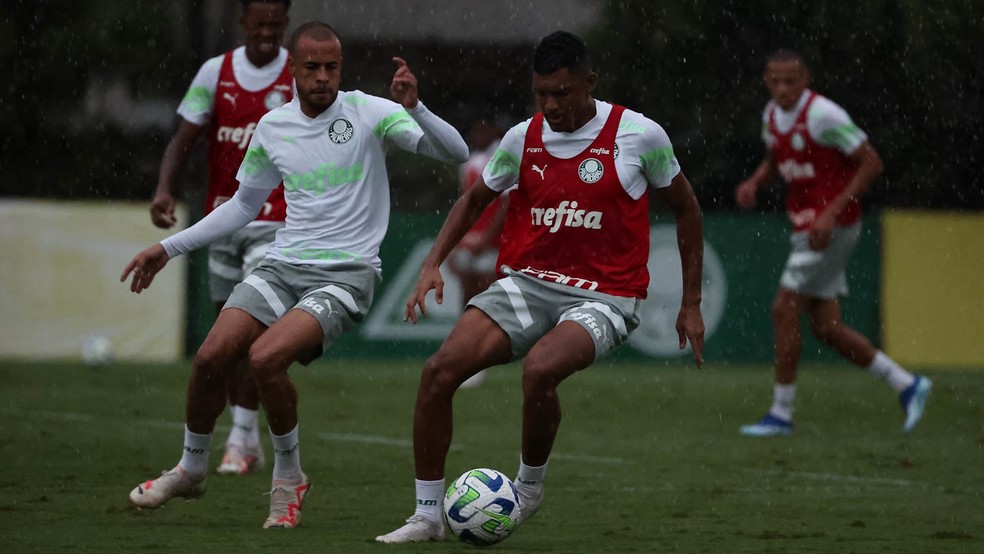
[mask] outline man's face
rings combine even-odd
[[[803,64],[795,60],[787,61],[772,61],[767,64],[764,80],[772,98],[783,110],[793,109],[809,83],[809,73]]]
[[[597,75],[591,71],[572,73],[565,68],[548,75],[540,75],[534,71],[532,80],[534,96],[551,129],[556,132],[571,132],[579,128],[595,115],[591,107],[591,94],[597,82]]]
[[[342,58],[342,46],[337,38],[326,40],[316,40],[304,35],[298,41],[289,62],[295,81],[299,99],[306,114],[313,117],[331,106],[337,96],[341,80]]]
[[[281,3],[252,2],[245,10],[240,19],[240,24],[244,30],[246,53],[248,58],[254,65],[261,67],[273,61],[278,55],[289,20],[285,5]]]

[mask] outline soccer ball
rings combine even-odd
[[[516,528],[520,514],[518,494],[511,480],[499,471],[485,468],[477,468],[465,472],[453,482],[447,491],[444,502],[444,518],[450,530],[464,542],[477,546],[487,546],[500,542],[510,535]]]
[[[94,367],[107,364],[113,361],[114,355],[112,345],[110,341],[107,337],[99,335],[94,335],[86,338],[83,345],[82,355],[84,363],[88,366]]]

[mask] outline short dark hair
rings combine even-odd
[[[766,64],[773,62],[797,62],[805,68],[807,65],[804,58],[796,51],[788,49],[780,48],[769,54],[766,59]]]
[[[287,45],[287,49],[291,54],[295,54],[296,45],[302,37],[307,36],[317,41],[340,40],[336,31],[329,24],[319,21],[310,21],[301,25],[290,35]]]
[[[564,68],[573,73],[589,70],[591,66],[591,62],[587,47],[583,40],[578,36],[566,31],[557,31],[543,38],[534,50],[533,59],[533,70],[539,75],[549,75]]]
[[[291,6],[291,0],[241,0],[241,3],[244,10],[248,8],[251,4],[256,3],[275,3],[284,4],[286,12]]]

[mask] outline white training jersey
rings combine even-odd
[[[807,114],[807,129],[811,139],[820,145],[836,149],[850,156],[862,144],[868,140],[868,136],[856,126],[844,109],[829,99],[818,94],[812,103]],[[770,114],[775,113],[776,128],[783,134],[790,131],[809,98],[811,90],[805,89],[795,107],[789,111],[782,110],[774,101],[769,101],[762,115],[762,138],[768,148],[771,148],[772,136],[768,129]]]
[[[177,110],[178,115],[192,124],[203,126],[209,122],[213,109],[221,67],[225,53],[206,61],[200,68]],[[287,62],[288,53],[284,48],[280,48],[277,58],[263,67],[256,67],[247,58],[244,45],[233,50],[233,71],[240,86],[247,91],[255,92],[267,88],[278,78]]]
[[[618,127],[615,149],[615,164],[620,183],[632,199],[639,199],[650,185],[659,188],[667,187],[681,170],[672,148],[668,135],[661,126],[640,113],[625,109]],[[493,191],[502,192],[515,184],[518,179],[526,134],[531,118],[514,126],[506,133],[494,155],[483,172],[483,180]],[[595,99],[596,114],[589,122],[573,132],[554,132],[544,120],[542,135],[544,146],[551,156],[567,159],[574,157],[590,146],[602,130],[612,110],[612,105]]]
[[[339,91],[337,99],[328,109],[313,119],[302,114],[298,98],[264,115],[258,124],[237,177],[241,188],[273,189],[283,180],[287,205],[286,226],[277,232],[276,239],[268,251],[267,258],[298,264],[328,264],[347,261],[359,261],[380,267],[379,248],[387,230],[390,207],[389,184],[385,160],[386,148],[392,146],[415,153],[424,131],[400,104],[358,91]],[[414,111],[425,110],[421,102]]]

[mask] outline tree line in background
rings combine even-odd
[[[625,105],[663,124],[706,210],[734,210],[733,189],[761,159],[760,116],[768,96],[761,79],[766,54],[780,47],[798,50],[810,64],[815,89],[842,105],[867,134],[885,161],[885,172],[865,198],[867,205],[984,210],[981,137],[983,124],[981,36],[984,31],[984,1],[874,0],[858,3],[759,0],[755,2],[696,0],[669,2],[624,0],[605,2],[596,26],[585,34],[601,77],[598,97]],[[1,196],[148,200],[155,185],[159,161],[174,126],[174,109],[202,60],[219,52],[202,52],[202,32],[191,22],[202,15],[203,1],[151,2],[16,0],[0,24],[0,62],[13,71],[0,98]],[[423,42],[401,47],[425,84],[427,104],[466,133],[468,117],[502,113],[515,122],[530,115],[529,54],[533,45],[459,45]],[[397,159],[393,166],[394,202],[399,210],[422,211],[445,210],[455,194],[454,169]],[[391,49],[348,41],[343,86],[385,96],[391,69],[385,65]],[[235,44],[236,29],[224,29],[229,47]],[[201,167],[192,169],[186,179],[201,179]],[[124,122],[117,117],[124,106],[132,109]],[[779,210],[779,193],[766,202]],[[482,63],[467,63],[478,55]]]

